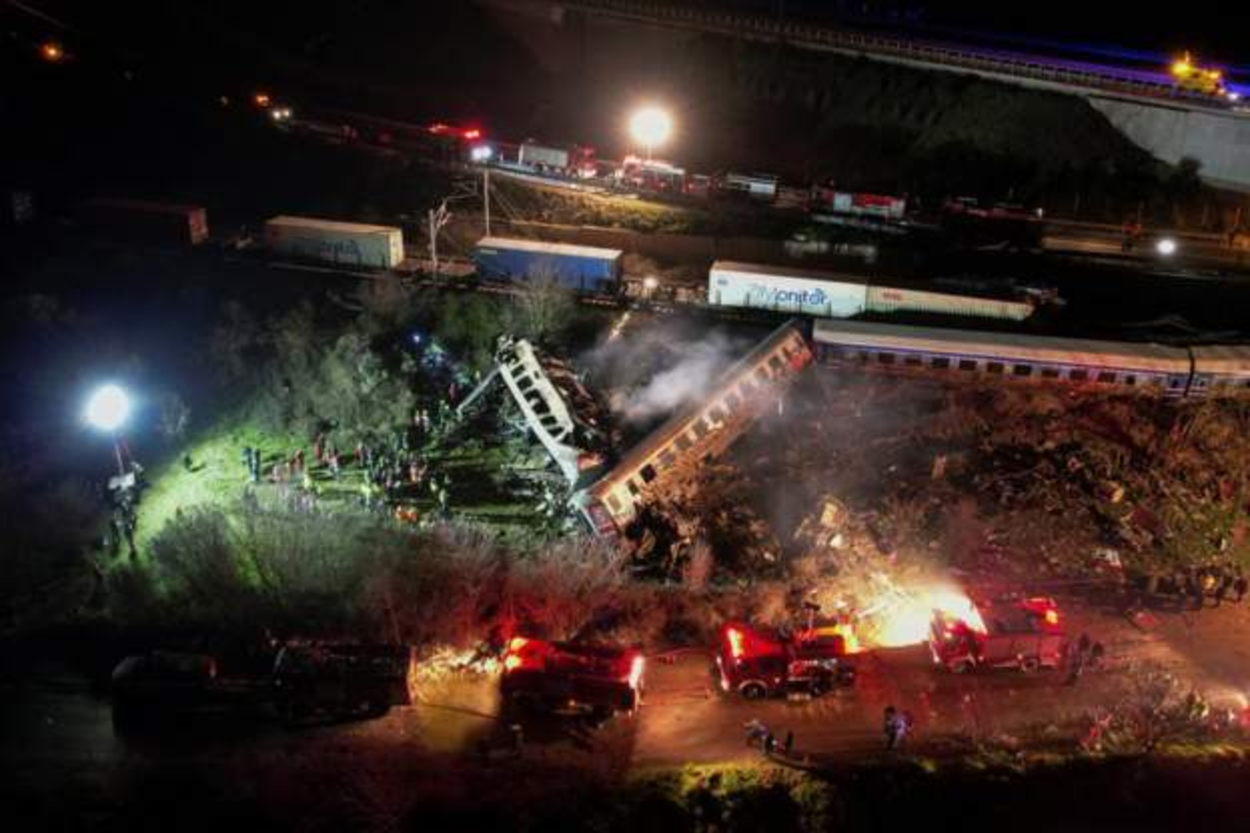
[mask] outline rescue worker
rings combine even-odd
[[[887,751],[892,751],[896,749],[901,740],[901,725],[896,708],[892,705],[887,705],[884,710],[883,715],[883,732],[885,736],[886,747]]]
[[[1234,596],[1234,601],[1239,604],[1243,601],[1250,587],[1250,581],[1248,581],[1241,567],[1238,565],[1232,584],[1232,589]]]
[[[1075,685],[1084,672],[1089,656],[1092,644],[1091,640],[1087,633],[1082,633],[1076,643],[1070,647],[1068,658],[1068,672],[1065,681],[1065,685]]]
[[[744,724],[744,728],[746,733],[746,743],[749,746],[758,741],[762,744],[764,740],[770,733],[767,727],[758,719],[753,719]]]
[[[794,744],[794,734],[792,730],[787,730],[783,746],[783,751],[786,757],[788,757],[792,755]]]

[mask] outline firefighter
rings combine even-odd
[[[783,752],[786,757],[790,757],[793,751],[794,743],[794,734],[792,730],[787,730],[783,746]]]

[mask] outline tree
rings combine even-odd
[[[525,281],[520,286],[515,315],[515,333],[536,343],[541,343],[557,337],[567,328],[575,308],[573,293],[560,283],[558,276],[550,266],[539,264],[530,270]]]
[[[434,323],[434,333],[437,339],[451,350],[463,356],[465,362],[471,369],[484,371],[490,366],[498,337],[508,330],[508,317],[497,301],[476,294],[453,296],[446,299],[442,313]]]

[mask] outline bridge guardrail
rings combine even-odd
[[[1117,73],[1111,68],[1102,73],[984,54],[974,51],[880,35],[843,31],[746,15],[706,12],[686,6],[661,6],[629,0],[570,0],[562,5],[641,21],[670,20],[728,34],[755,34],[774,38],[780,37],[940,64],[1132,95],[1174,100],[1221,109],[1229,109],[1229,102],[1220,97],[1178,89],[1175,85],[1149,81]]]

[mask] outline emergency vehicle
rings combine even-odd
[[[757,699],[794,693],[816,695],[854,684],[855,668],[849,661],[846,636],[836,629],[810,628],[788,634],[758,629],[742,623],[727,623],[721,630],[720,643],[716,658],[721,688],[726,692],[735,692],[749,699]]]
[[[617,712],[632,713],[641,705],[645,659],[638,649],[540,640],[519,636],[511,639],[504,654],[501,692],[505,701],[516,707],[554,712],[587,713],[599,718],[606,718]]]
[[[1012,668],[1027,672],[1058,667],[1064,656],[1065,638],[1059,610],[1054,600],[1048,597],[1006,597],[991,601],[978,601],[974,607],[975,616],[964,618],[936,610],[931,623],[929,645],[934,662],[955,673],[964,673],[981,668]]]

